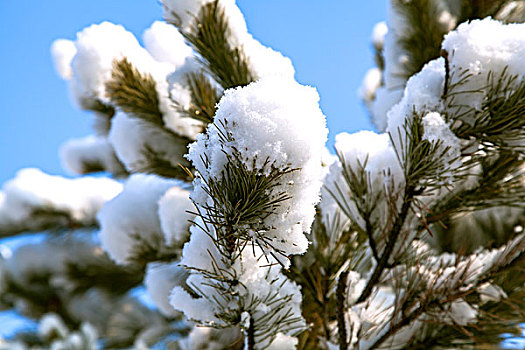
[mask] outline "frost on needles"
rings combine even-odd
[[[523,1],[491,1],[391,0],[387,20],[375,26],[372,37],[375,67],[366,74],[360,93],[378,130],[335,135],[335,156],[324,147],[328,133],[316,90],[296,83],[290,59],[258,42],[249,32],[242,12],[233,0],[163,0],[164,20],[155,22],[144,32],[141,42],[122,26],[105,22],[82,29],[75,40],[59,39],[51,46],[57,72],[69,85],[74,103],[93,114],[93,135],[66,141],[59,151],[64,168],[75,175],[98,174],[76,179],[49,176],[35,169],[24,169],[0,191],[0,237],[42,231],[41,239],[14,250],[0,249],[0,304],[40,321],[37,329],[0,342],[22,348],[99,348],[248,349],[350,349],[461,348],[499,344],[502,334],[522,334],[517,324],[525,320],[523,265],[525,261],[525,169],[524,165],[525,97],[525,6]]]

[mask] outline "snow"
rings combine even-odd
[[[116,25],[109,22],[102,22],[101,24],[89,26],[77,34],[77,39],[75,42],[77,52],[72,62],[73,76],[73,89],[79,98],[93,98],[107,103],[110,101],[106,95],[105,84],[110,80],[114,61],[127,57],[141,72],[145,68],[155,66],[155,61],[146,50],[142,48],[133,34],[120,25]]]
[[[376,92],[381,85],[382,73],[379,68],[370,68],[367,72],[358,91],[358,94],[369,109],[371,108],[375,99]]]
[[[59,316],[53,313],[46,314],[40,319],[38,327],[38,332],[40,336],[46,339],[53,338],[56,336],[62,338],[66,337],[69,332],[67,327]]]
[[[479,110],[481,106],[489,72],[497,78],[506,70],[509,75],[519,75],[516,85],[522,83],[525,69],[525,63],[523,59],[525,55],[525,24],[504,24],[498,21],[488,18],[481,20],[476,20],[459,25],[457,29],[446,35],[441,47],[448,52],[451,73],[450,84],[456,84],[461,77],[460,72],[467,71],[471,76],[467,81],[454,89],[455,92],[477,90],[481,93],[464,93],[458,95],[456,103],[465,104]]]
[[[178,168],[180,163],[185,164],[186,162],[182,157],[186,150],[186,140],[177,138],[166,132],[161,132],[123,113],[117,113],[112,120],[112,126],[108,138],[118,158],[130,172],[143,172],[148,169],[151,159],[150,151],[166,161],[174,168]]]
[[[158,202],[161,196],[171,187],[175,185],[175,181],[161,178],[155,175],[135,174],[127,180],[121,193],[112,200],[106,203],[97,216],[101,229],[99,235],[103,249],[107,252],[113,260],[120,264],[128,263],[133,257],[133,252],[146,242],[157,242],[159,237],[164,240],[158,216]]]
[[[334,194],[338,202],[343,205],[345,213],[353,222],[364,227],[364,222],[358,210],[354,199],[344,177],[343,163],[355,172],[361,167],[369,176],[370,193],[378,193],[391,188],[390,184],[394,184],[394,190],[404,185],[404,175],[396,154],[390,142],[389,134],[377,134],[371,131],[362,131],[353,134],[343,133],[336,135],[335,147],[342,161],[333,162],[325,179],[325,184],[328,192]],[[380,223],[388,216],[388,206],[382,202],[374,211]]]
[[[264,176],[270,175],[272,171],[296,169],[283,175],[278,185],[272,189],[274,195],[282,192],[290,195],[290,199],[283,201],[277,209],[259,223],[252,223],[242,230],[262,232],[266,238],[272,238],[272,247],[261,248],[254,237],[233,261],[225,258],[211,237],[218,238],[213,225],[205,224],[200,216],[191,228],[190,241],[185,244],[180,264],[191,271],[186,283],[205,298],[194,299],[182,287],[175,287],[169,300],[174,308],[183,311],[186,317],[202,324],[227,325],[217,317],[231,301],[216,289],[226,283],[220,279],[212,279],[206,274],[197,271],[227,271],[240,282],[230,286],[234,299],[248,301],[253,305],[249,314],[257,325],[265,317],[269,328],[282,332],[276,338],[261,339],[260,347],[293,346],[297,341],[285,326],[284,330],[279,318],[284,316],[297,318],[296,326],[300,328],[305,326],[301,316],[301,295],[299,287],[282,274],[280,262],[287,266],[288,261],[280,261],[276,254],[271,255],[273,249],[279,249],[286,255],[304,253],[309,244],[303,232],[309,232],[315,213],[315,206],[318,202],[322,176],[324,172],[322,165],[327,156],[324,146],[327,135],[325,119],[318,105],[319,97],[314,89],[302,86],[289,79],[272,77],[260,80],[245,87],[227,90],[219,103],[214,123],[209,126],[206,134],[199,135],[196,142],[191,144],[188,156],[198,171],[191,197],[198,209],[210,205],[215,205],[206,193],[206,183],[220,180],[227,163],[232,160],[224,154],[232,154],[238,150],[238,160],[248,170]],[[285,308],[268,319],[268,311],[276,307],[267,298],[271,295],[276,295],[269,299],[290,298]]]
[[[71,79],[73,73],[71,66],[71,62],[76,54],[77,50],[73,41],[64,39],[58,39],[53,42],[51,48],[51,52],[53,59],[56,71],[61,78],[65,80]]]
[[[183,36],[174,26],[162,21],[155,21],[143,34],[143,40],[146,50],[150,53],[153,58],[159,62],[164,62],[169,63],[173,66],[175,70],[182,66],[187,58],[193,56],[193,49],[187,45]]]
[[[440,160],[449,171],[447,171],[449,177],[453,177],[454,173],[454,170],[461,166],[461,141],[450,129],[448,125],[440,114],[436,112],[432,112],[425,115],[422,120],[424,130],[423,139],[433,143],[440,142],[442,150],[446,150]]]
[[[227,40],[229,45],[232,49],[236,48],[244,52],[246,58],[251,72],[255,76],[255,80],[271,76],[279,76],[293,79],[295,70],[290,59],[284,56],[280,53],[270,48],[263,45],[249,34],[244,17],[242,13],[236,4],[235,0],[220,0],[219,5],[224,11],[228,24]],[[168,22],[180,23],[180,28],[182,32],[190,33],[194,31],[195,23],[195,18],[199,16],[201,8],[213,2],[212,0],[163,0],[164,10],[164,16]]]
[[[387,118],[387,114],[390,109],[400,101],[403,96],[403,89],[389,89],[383,86],[376,88],[373,102],[370,103],[371,120],[375,126],[379,131],[384,132],[387,126],[388,121]]]
[[[180,340],[178,343],[182,350],[193,350],[197,349],[214,350],[222,350],[240,342],[241,332],[236,328],[215,329],[210,327],[200,327],[196,326],[191,331],[188,336]]]
[[[92,101],[100,101],[106,104],[112,104],[106,93],[106,84],[111,81],[114,63],[125,58],[142,74],[150,75],[154,79],[159,100],[159,109],[168,128],[181,135],[192,138],[201,130],[201,124],[189,118],[182,118],[174,107],[169,95],[168,75],[185,65],[187,60],[193,56],[193,51],[184,41],[182,36],[175,27],[165,23],[156,21],[145,31],[144,36],[145,48],[141,46],[133,34],[120,25],[107,22],[89,26],[77,34],[77,38],[74,42],[68,41],[57,41],[55,59],[58,71],[65,79],[69,80],[73,94],[80,106],[87,109]]]
[[[158,204],[159,210],[159,217],[162,230],[167,244],[170,245],[182,245],[189,238],[189,228],[191,223],[195,217],[195,208],[190,198],[190,192],[178,186],[175,186],[166,191],[166,192],[160,199]]]
[[[387,131],[395,137],[395,142],[401,142],[404,136],[404,126],[407,118],[412,118],[414,113],[425,114],[432,111],[437,112],[444,110],[443,102],[441,97],[443,93],[445,74],[445,63],[443,58],[439,58],[431,61],[424,66],[421,71],[410,78],[407,82],[403,97],[400,102],[393,107],[387,114],[388,118],[388,124]],[[401,132],[401,137],[396,136]]]
[[[174,317],[178,314],[169,303],[169,298],[171,291],[174,287],[183,285],[188,275],[187,271],[176,263],[151,263],[147,265],[144,283],[149,294],[161,313],[167,317]]]
[[[382,50],[384,46],[384,41],[386,36],[388,32],[388,27],[386,23],[387,22],[381,21],[376,24],[373,29],[372,34],[372,42],[376,50]]]
[[[2,230],[11,226],[24,225],[27,220],[37,220],[34,213],[40,211],[60,212],[68,215],[73,221],[88,225],[94,223],[95,216],[105,202],[111,199],[121,191],[122,185],[114,180],[103,178],[85,177],[77,179],[68,179],[63,177],[48,175],[37,169],[30,168],[19,171],[14,179],[7,182],[0,193],[0,221]]]
[[[270,78],[261,80],[244,87],[226,91],[218,106],[214,123],[208,127],[207,133],[199,135],[196,142],[190,145],[187,158],[191,160],[203,179],[219,179],[228,160],[224,153],[231,153],[233,149],[241,150],[241,160],[248,169],[266,175],[270,174],[270,167],[283,171],[287,169],[299,169],[282,176],[279,186],[275,188],[273,193],[284,192],[292,198],[281,203],[276,212],[265,219],[262,225],[253,229],[266,229],[265,237],[272,237],[274,246],[289,254],[300,254],[305,252],[308,244],[303,232],[309,232],[315,213],[314,207],[319,200],[322,173],[321,160],[327,135],[324,117],[318,105],[319,98],[317,93],[313,88],[302,86],[295,82],[279,78]],[[202,193],[203,182],[196,181],[192,199],[199,205],[204,205]],[[225,143],[220,141],[221,133],[220,128],[231,134],[232,140]],[[202,161],[205,154],[211,166],[206,166]]]
[[[72,174],[84,174],[86,171],[86,166],[93,164],[100,166],[105,171],[112,173],[117,173],[121,171],[121,166],[114,153],[113,148],[106,137],[100,136],[90,135],[85,137],[76,139],[71,139],[62,144],[59,151],[62,167]]]
[[[264,257],[262,251],[257,247],[249,244],[231,266],[227,264],[221,256],[209,235],[214,233],[205,232],[193,225],[190,240],[184,247],[182,260],[180,264],[190,269],[190,275],[185,283],[191,286],[203,297],[196,299],[192,298],[182,287],[176,287],[171,294],[170,303],[175,309],[183,311],[187,318],[205,324],[220,326],[229,325],[216,316],[223,312],[225,307],[231,310],[234,306],[228,302],[226,298],[215,289],[212,285],[226,285],[223,281],[213,280],[192,269],[202,269],[210,272],[219,269],[226,269],[239,280],[239,284],[230,287],[232,295],[238,300],[243,300],[254,305],[249,309],[256,325],[263,318],[270,324],[268,329],[275,329],[283,326],[278,319],[288,314],[288,317],[299,319],[293,324],[300,328],[305,326],[301,316],[301,304],[302,296],[300,292],[300,287],[283,275],[280,266],[274,258],[270,256]],[[282,298],[290,298],[285,307],[268,319],[268,311],[275,310],[276,304],[271,302]],[[278,337],[278,343],[282,341],[287,344],[291,344],[294,340],[284,336]],[[264,339],[259,343],[262,348],[269,345],[270,339]],[[252,302],[258,300],[257,304]]]

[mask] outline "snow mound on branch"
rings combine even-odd
[[[74,174],[84,174],[87,166],[91,165],[100,166],[103,171],[108,171],[113,173],[121,170],[121,166],[115,156],[113,148],[106,137],[90,135],[84,138],[72,139],[65,142],[60,148],[59,154],[63,168]]]
[[[471,77],[455,89],[456,92],[463,91],[473,91],[480,90],[481,93],[473,94],[473,93],[458,95],[460,99],[468,98],[468,101],[456,101],[460,103],[465,103],[469,106],[480,109],[484,97],[483,90],[486,85],[489,72],[497,79],[506,70],[507,74],[520,76],[516,84],[523,83],[525,68],[525,24],[504,24],[498,21],[488,18],[481,20],[476,20],[459,25],[457,29],[446,35],[441,47],[448,52],[451,72],[457,72],[451,75],[450,84],[456,84],[462,77],[461,72],[467,70]]]
[[[108,138],[118,158],[130,172],[144,172],[150,163],[151,159],[151,153],[163,158],[162,160],[170,163],[173,168],[177,168],[181,164],[186,163],[182,156],[186,151],[186,140],[177,138],[166,132],[160,131],[122,113],[118,113],[112,120],[112,126]]]
[[[328,195],[324,195],[326,202],[322,204],[325,211],[330,212],[330,207],[337,207],[339,203],[343,205],[346,215],[350,215],[351,220],[364,227],[364,222],[351,195],[351,191],[346,182],[344,172],[350,169],[358,174],[357,170],[362,167],[369,177],[370,192],[375,193],[391,188],[394,183],[394,188],[398,188],[404,184],[404,174],[394,149],[391,144],[389,134],[377,134],[371,131],[362,131],[354,134],[342,133],[337,135],[335,147],[340,157],[340,161],[333,162],[324,181]],[[388,208],[387,204],[383,203],[376,208],[379,213],[376,219],[380,221],[385,219]]]
[[[150,53],[153,58],[159,62],[163,62],[170,63],[176,70],[185,63],[186,58],[193,56],[193,49],[187,45],[183,36],[174,26],[162,21],[155,21],[143,34],[143,40],[146,50]]]
[[[162,242],[163,237],[158,216],[158,202],[161,196],[171,187],[175,185],[176,181],[164,179],[153,175],[136,174],[131,176],[125,184],[122,192],[112,200],[106,203],[97,216],[101,229],[99,235],[103,249],[108,252],[111,258],[120,264],[126,264],[132,256],[134,249],[139,248],[146,242],[157,242],[160,236]]]
[[[54,61],[55,69],[60,77],[65,80],[71,79],[73,74],[71,66],[72,61],[77,52],[77,50],[74,42],[70,40],[63,39],[59,39],[54,41],[51,47],[51,53]]]
[[[154,79],[159,100],[159,107],[166,125],[175,132],[181,135],[194,138],[201,128],[200,123],[190,118],[182,118],[170,98],[167,76],[184,65],[187,59],[193,55],[192,49],[186,45],[183,37],[174,27],[164,23],[156,22],[144,33],[145,48],[141,46],[133,34],[120,25],[116,25],[109,22],[103,22],[96,25],[91,25],[77,34],[77,38],[74,42],[59,40],[53,45],[54,49],[55,64],[61,76],[65,79],[70,81],[72,92],[80,106],[89,106],[94,101],[98,101],[108,104],[112,103],[106,93],[106,84],[111,81],[114,63],[125,58],[142,74],[150,75]],[[70,68],[66,66],[70,61]]]
[[[187,271],[176,263],[150,263],[147,267],[144,283],[149,294],[161,313],[168,317],[173,317],[178,314],[169,302],[169,297],[172,289],[176,286],[184,284],[188,274]]]
[[[326,121],[318,105],[319,97],[314,88],[302,86],[293,81],[279,78],[267,78],[241,88],[227,90],[219,103],[214,123],[208,129],[206,134],[199,135],[196,142],[190,145],[187,158],[191,161],[204,179],[219,179],[228,161],[225,153],[232,154],[234,149],[240,152],[243,164],[249,169],[268,176],[272,168],[281,171],[288,169],[298,169],[282,176],[279,186],[274,191],[283,191],[291,198],[282,202],[276,212],[263,221],[268,230],[265,237],[272,237],[276,246],[289,254],[305,253],[308,243],[302,232],[309,232],[315,213],[315,206],[319,200],[322,172],[322,157],[327,136]],[[200,205],[205,204],[206,196],[202,196],[202,183],[197,180],[192,199]],[[233,138],[226,142],[221,141],[221,132],[227,132]],[[202,160],[204,154],[209,161],[211,167],[206,167]]]
[[[395,141],[402,139],[405,134],[404,126],[407,118],[412,118],[414,113],[423,114],[427,112],[444,110],[442,98],[444,85],[445,73],[445,63],[443,58],[439,58],[426,64],[421,71],[410,78],[407,83],[401,101],[392,108],[388,113],[388,123],[387,132],[391,133]],[[397,137],[401,133],[401,138]]]
[[[177,186],[174,186],[167,191],[160,199],[158,204],[159,208],[159,217],[162,230],[167,244],[172,245],[178,244],[182,245],[187,239],[189,235],[189,229],[191,222],[195,217],[195,208],[190,198],[190,192]]]
[[[17,225],[27,220],[32,220],[32,216],[37,212],[60,212],[69,216],[73,221],[86,224],[94,223],[95,216],[105,202],[111,199],[121,191],[122,185],[114,180],[103,178],[86,177],[78,179],[69,179],[58,176],[48,175],[37,169],[29,168],[19,171],[14,179],[7,182],[0,193],[0,218],[1,226]]]

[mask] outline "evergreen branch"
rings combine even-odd
[[[162,113],[159,108],[159,98],[156,89],[156,83],[152,76],[148,74],[142,74],[125,57],[121,60],[114,62],[112,74],[112,79],[106,85],[106,94],[113,104],[125,113],[157,126],[164,129],[164,122],[162,117]]]
[[[468,21],[466,20],[481,19],[489,16],[494,17],[510,2],[507,0],[461,0],[461,9],[458,23]],[[505,18],[498,18],[498,20],[505,20]]]
[[[184,112],[190,117],[196,120],[202,121],[206,125],[213,122],[213,120],[215,113],[215,107],[220,99],[221,95],[202,71],[198,73],[189,73],[187,76],[187,84],[190,91],[192,101],[189,110]]]
[[[99,100],[100,99],[87,98],[83,98],[80,102],[80,107],[84,110],[91,111],[104,116],[109,120],[112,119],[116,112],[114,107]]]
[[[404,65],[405,71],[402,75],[405,79],[420,71],[427,62],[440,56],[440,50],[443,37],[449,30],[439,23],[439,10],[435,1],[429,0],[406,1],[398,0],[393,0],[392,3],[395,9],[404,16],[407,25],[403,35],[397,40],[409,58]]]
[[[348,277],[348,272],[346,271],[341,273],[337,286],[336,294],[337,304],[337,320],[338,330],[339,350],[348,350],[347,335],[345,318],[346,300],[346,285]]]
[[[455,131],[460,137],[465,138],[471,137],[488,145],[495,145],[502,148],[507,148],[510,143],[523,139],[525,135],[525,84],[521,83],[520,77],[516,75],[510,75],[506,67],[501,75],[497,77],[490,71],[487,78],[487,90],[485,93],[481,111],[474,110],[473,108],[467,108],[467,118],[457,118],[461,123]],[[470,122],[471,118],[475,121]],[[455,107],[453,103],[450,106]]]
[[[200,14],[196,18],[191,32],[183,34],[188,41],[200,55],[204,66],[208,69],[213,78],[225,89],[240,86],[244,86],[254,81],[253,75],[250,71],[247,60],[241,48],[237,47],[232,47],[228,40],[230,29],[228,20],[218,0],[215,0],[201,8]]]
[[[181,157],[178,166],[173,166],[171,162],[167,160],[165,155],[155,151],[152,147],[145,143],[143,145],[142,152],[145,158],[145,162],[138,164],[133,164],[132,168],[135,172],[153,174],[168,178],[173,178],[185,181],[190,181],[193,179],[192,170],[188,161]],[[185,149],[185,143],[183,143],[180,148]],[[165,132],[162,129],[157,131],[161,133]],[[173,147],[171,151],[174,151]]]
[[[129,263],[138,267],[144,267],[151,262],[167,262],[174,261],[180,258],[181,253],[180,248],[171,247],[166,245],[164,237],[156,232],[152,232],[149,234],[145,234],[142,232],[128,235],[136,242],[130,250],[128,261]]]
[[[250,350],[255,350],[255,326],[254,319],[250,314],[249,326],[247,332],[247,349]]]
[[[26,233],[36,233],[45,231],[54,232],[61,232],[83,228],[89,230],[98,228],[98,224],[95,220],[87,222],[75,219],[71,213],[65,210],[60,210],[56,208],[35,207],[31,211],[25,220],[16,222],[2,222],[0,225],[0,237],[4,238]]]
[[[399,237],[404,223],[407,217],[413,200],[417,192],[413,186],[407,186],[403,198],[403,204],[400,211],[395,220],[389,235],[388,236],[388,241],[374,270],[370,278],[357,301],[359,303],[365,301],[371,294],[374,287],[379,281],[383,272],[389,265],[389,260]]]
[[[481,210],[494,207],[505,206],[513,206],[522,207],[525,202],[525,172],[523,168],[523,161],[520,154],[504,151],[493,155],[483,157],[480,161],[482,172],[479,178],[477,186],[472,189],[468,189],[455,193],[453,192],[431,208],[426,218],[426,222],[430,224],[441,221],[458,213]]]
[[[143,272],[135,268],[119,266],[112,262],[107,255],[103,253],[101,249],[97,247],[92,255],[72,260],[66,262],[66,275],[69,280],[74,281],[75,287],[72,293],[82,293],[93,287],[100,288],[112,294],[123,294],[141,283],[144,276]],[[115,281],[119,282],[117,285]]]

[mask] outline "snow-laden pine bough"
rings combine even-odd
[[[327,130],[316,90],[296,83],[291,60],[262,45],[249,34],[242,13],[233,0],[163,0],[165,22],[155,22],[143,35],[143,46],[123,27],[106,22],[83,29],[75,41],[57,40],[52,48],[57,70],[70,84],[72,95],[80,107],[95,113],[94,135],[66,142],[60,151],[64,167],[75,174],[106,172],[117,180],[99,178],[69,179],[48,176],[34,169],[24,170],[0,192],[0,235],[47,230],[59,237],[23,247],[0,259],[0,302],[41,319],[33,340],[57,348],[168,347],[178,349],[346,349],[457,348],[501,342],[501,333],[521,333],[516,324],[524,320],[525,281],[520,271],[524,263],[525,237],[523,232],[525,97],[525,23],[525,6],[522,1],[392,1],[387,22],[376,25],[373,35],[376,66],[366,76],[360,91],[380,134],[370,131],[336,135],[336,158],[325,149]],[[156,311],[145,307],[135,296],[142,280]],[[31,345],[30,338],[19,337],[18,344]],[[98,232],[98,239],[88,236],[89,229]],[[88,237],[63,233],[74,230]]]

